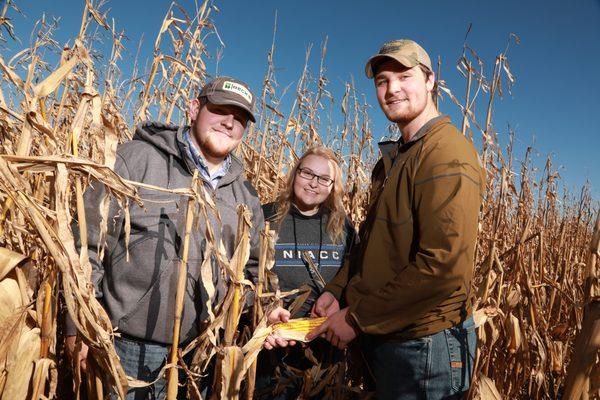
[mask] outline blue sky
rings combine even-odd
[[[447,1],[277,1],[273,0],[257,1],[225,0],[214,2],[220,10],[213,19],[226,46],[217,72],[214,62],[209,64],[209,72],[232,75],[247,81],[257,91],[265,72],[267,51],[271,45],[274,15],[278,12],[275,60],[278,81],[281,86],[296,82],[303,66],[306,48],[313,43],[312,67],[316,73],[321,45],[328,36],[328,50],[325,64],[334,97],[340,101],[344,82],[354,77],[357,88],[373,106],[371,116],[375,138],[384,136],[387,122],[377,108],[372,82],[364,76],[364,61],[389,39],[411,38],[423,45],[433,59],[442,58],[442,77],[457,96],[463,98],[465,84],[455,68],[469,23],[473,23],[468,42],[487,63],[489,76],[495,56],[505,48],[510,32],[519,35],[520,45],[512,44],[507,55],[516,80],[512,92],[496,103],[494,126],[505,143],[509,124],[516,132],[517,159],[521,158],[527,145],[534,145],[537,167],[543,168],[547,154],[553,154],[553,163],[571,191],[577,192],[586,179],[591,180],[593,197],[600,200],[600,129],[594,118],[599,112],[600,80],[598,76],[600,61],[600,0],[557,1],[524,0],[484,1],[465,0]],[[112,0],[101,9],[111,9],[110,15],[128,36],[126,60],[123,64],[125,75],[142,36],[141,58],[149,57],[156,34],[170,2],[165,1]],[[44,1],[17,1],[27,18],[11,14],[18,35],[26,42],[33,23],[43,12],[63,18],[55,38],[62,44],[77,34],[84,1]],[[442,112],[447,113],[459,124],[456,107],[446,100],[440,106]],[[179,3],[191,12],[195,7],[195,1],[183,0]]]

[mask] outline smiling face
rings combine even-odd
[[[190,108],[190,113],[192,121],[191,128],[192,138],[205,158],[210,162],[220,162],[237,147],[241,140],[249,118],[247,112],[237,106],[229,105],[219,105],[194,99],[191,103]]]
[[[419,66],[408,68],[393,59],[387,59],[378,65],[374,80],[376,88],[377,98],[381,108],[388,119],[393,122],[398,123],[401,128],[406,125],[421,118],[429,118],[428,111],[433,105],[431,94],[434,87],[434,74],[426,75]]]
[[[311,179],[307,179],[299,174],[300,168],[313,174],[322,177],[327,177],[331,179],[335,179],[335,170],[332,162],[326,158],[315,154],[311,154],[306,156],[299,166],[294,178],[293,189],[294,195],[292,201],[295,206],[302,212],[308,214],[313,214],[317,212],[321,204],[325,202],[332,191],[333,185],[325,186],[319,183],[316,176]]]

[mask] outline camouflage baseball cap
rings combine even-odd
[[[206,97],[210,103],[220,105],[231,105],[239,107],[247,111],[252,122],[257,122],[253,112],[255,103],[255,98],[247,84],[239,80],[230,77],[222,76],[214,79],[205,85],[199,95],[199,97]]]
[[[411,68],[420,64],[426,67],[431,71],[433,71],[429,55],[427,53],[420,45],[413,41],[408,39],[400,39],[386,42],[381,48],[378,53],[370,58],[367,62],[365,68],[365,73],[368,78],[374,78],[373,67],[377,61],[385,57],[394,59],[404,66]]]

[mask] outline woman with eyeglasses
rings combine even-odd
[[[277,201],[263,206],[265,218],[278,233],[275,249],[275,263],[273,270],[277,275],[281,292],[287,292],[307,285],[310,289],[307,299],[296,314],[289,318],[307,317],[311,314],[325,315],[323,311],[315,312],[313,307],[325,284],[335,276],[342,265],[345,252],[355,237],[355,232],[344,211],[342,201],[344,193],[340,167],[332,150],[322,146],[311,148],[302,155],[288,175],[286,186],[279,195]],[[265,348],[274,350],[261,353],[258,363],[256,394],[258,399],[283,399],[298,398],[303,386],[302,373],[314,365],[305,355],[306,348],[299,346],[287,347],[288,342],[271,335],[265,343]],[[343,354],[323,339],[318,338],[309,344],[308,348],[320,363],[326,366],[340,360]],[[284,308],[288,308],[296,298],[292,296],[284,299]],[[281,361],[296,370],[296,374],[291,373],[282,365]],[[277,379],[275,370],[278,366],[283,379]],[[320,395],[302,397],[307,398],[322,398],[323,390]]]

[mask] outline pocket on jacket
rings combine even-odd
[[[170,273],[172,269],[177,267],[176,263],[173,259],[168,265],[162,268],[158,276],[151,281],[143,295],[139,298],[127,313],[117,320],[120,327],[123,324],[127,325],[129,320],[136,314],[137,314],[143,306],[146,309],[148,314],[149,310],[150,297],[158,290],[161,282],[164,282],[166,276]],[[143,338],[145,336],[133,335],[133,333],[126,329],[126,332],[130,333],[134,336]],[[147,321],[150,322],[150,316],[151,315],[146,315]],[[158,291],[159,295],[160,291]]]

